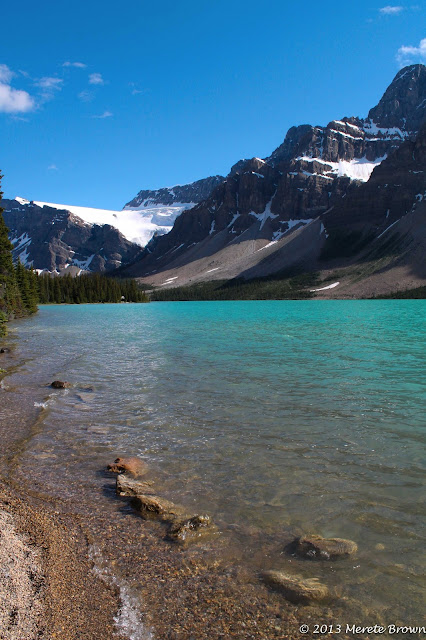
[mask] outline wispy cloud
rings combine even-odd
[[[420,41],[419,46],[406,46],[404,45],[399,48],[396,56],[398,63],[402,66],[419,62],[426,62],[426,37]]]
[[[78,97],[81,101],[86,102],[91,102],[94,98],[94,94],[92,91],[86,90],[84,90],[79,93],[78,92]]]
[[[63,79],[56,77],[42,77],[34,82],[34,86],[38,87],[41,91],[40,92],[40,99],[41,103],[49,101],[53,99],[56,93],[62,89]]]
[[[92,118],[101,119],[103,119],[108,118],[113,116],[113,114],[109,111],[104,111],[102,114],[98,115],[93,115]]]
[[[63,68],[64,67],[86,68],[88,66],[84,63],[80,62],[73,62],[67,61],[62,64]]]
[[[386,15],[395,15],[400,13],[404,10],[404,6],[389,6],[389,5],[379,9],[379,13]]]
[[[15,75],[8,66],[4,64],[0,64],[0,82],[4,83],[9,84],[14,76]]]
[[[35,101],[26,91],[14,89],[10,84],[11,81],[15,75],[13,71],[11,71],[7,65],[1,63],[0,68],[0,112],[12,114],[23,113],[31,111],[35,108]]]
[[[138,88],[137,84],[134,82],[128,82],[130,88],[131,86],[131,93],[132,95],[136,95],[144,93],[145,91]]]
[[[101,74],[99,73],[93,73],[89,75],[89,84],[98,85],[102,85],[104,84],[104,80]]]
[[[54,164],[52,164],[48,166],[47,169],[50,170],[58,171],[58,167]]]
[[[43,89],[52,90],[60,90],[64,80],[56,77],[43,77],[35,82],[34,85]]]

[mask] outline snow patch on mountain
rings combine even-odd
[[[126,239],[143,247],[150,241],[154,234],[162,235],[170,231],[176,218],[185,210],[193,206],[193,203],[178,203],[168,206],[156,204],[156,205],[133,208],[128,207],[122,210],[109,210],[37,201],[35,204],[41,207],[45,206],[55,208],[59,210],[67,210],[88,224],[93,225],[111,225],[121,232]],[[20,198],[14,198],[21,204],[28,204],[29,201]]]
[[[296,159],[308,162],[316,162],[331,167],[331,170],[325,172],[325,174],[319,174],[315,173],[311,174],[305,171],[303,172],[307,175],[321,175],[324,177],[331,177],[326,175],[327,174],[333,174],[338,177],[348,177],[352,180],[358,180],[364,182],[368,181],[375,167],[379,165],[387,156],[385,155],[372,161],[367,160],[366,157],[359,158],[355,158],[349,161],[341,160],[337,162],[325,161],[319,158],[304,156],[300,156]]]

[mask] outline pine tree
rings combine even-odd
[[[9,240],[8,235],[8,230],[4,222],[2,214],[3,209],[0,207],[0,336],[5,334],[5,323],[10,317],[24,315],[25,313],[16,278],[12,258],[12,245]],[[0,191],[0,200],[4,194]],[[0,174],[0,182],[2,177]]]

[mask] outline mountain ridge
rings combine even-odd
[[[136,263],[122,270],[124,274],[142,278],[144,282],[167,288],[206,279],[217,279],[229,277],[247,277],[253,272],[242,267],[244,260],[256,263],[256,254],[284,239],[289,245],[289,236],[300,237],[299,229],[311,225],[318,226],[322,240],[307,252],[311,263],[315,263],[327,234],[326,225],[334,226],[333,218],[329,215],[347,196],[349,201],[361,186],[368,183],[375,170],[405,142],[413,141],[417,132],[412,129],[426,118],[426,66],[411,65],[397,73],[377,105],[370,110],[367,118],[348,117],[332,121],[325,127],[306,125],[290,128],[283,142],[265,159],[254,158],[236,163],[224,181],[216,187],[208,199],[180,215],[170,233],[149,243]],[[377,235],[386,228],[386,209],[375,221]],[[301,245],[294,253],[292,263],[300,263],[306,249]],[[289,260],[277,260],[276,270]]]

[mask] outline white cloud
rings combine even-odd
[[[379,9],[379,12],[386,15],[394,15],[398,14],[403,11],[404,7],[400,6],[386,6],[384,7]]]
[[[113,115],[112,113],[108,111],[104,111],[104,113],[100,115],[93,115],[92,118],[102,119],[110,117],[114,116]]]
[[[419,46],[401,46],[398,50],[396,57],[398,62],[402,66],[419,62],[426,62],[426,37],[420,41]]]
[[[11,113],[23,113],[31,111],[35,108],[35,103],[33,98],[25,91],[21,90],[17,90],[6,84],[0,82],[0,112]]]
[[[67,61],[62,64],[63,68],[64,67],[86,68],[88,66],[84,63],[78,62],[73,62]]]
[[[15,89],[9,85],[15,75],[6,64],[0,64],[0,112],[8,113],[12,114],[21,113],[32,111],[35,107],[34,99],[25,91]]]
[[[49,165],[48,168],[47,166],[48,170],[53,170],[57,171],[58,169],[58,167],[54,164]]]
[[[0,82],[7,84],[9,84],[11,80],[15,74],[10,70],[8,66],[4,64],[0,64]]]
[[[104,84],[104,80],[101,74],[99,73],[93,73],[89,75],[89,83],[91,84],[98,85],[102,85]]]
[[[60,90],[63,84],[63,80],[59,78],[55,77],[44,77],[34,83],[38,87],[49,90]]]

